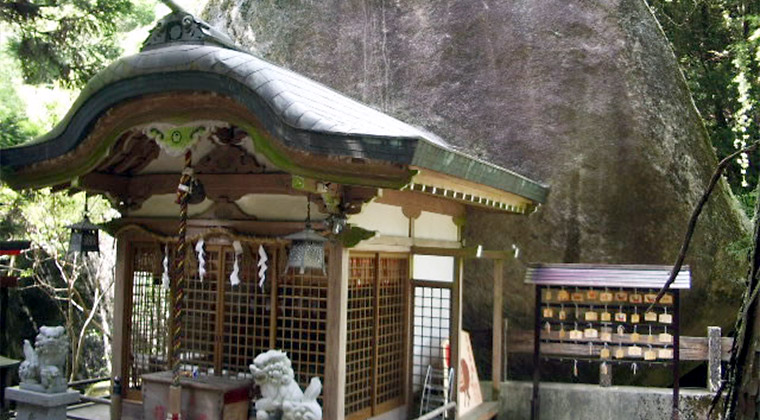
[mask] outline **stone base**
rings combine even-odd
[[[80,394],[76,391],[69,391],[58,393],[42,393],[13,387],[5,389],[5,399],[16,402],[17,420],[47,419],[54,420],[66,420],[66,415],[67,405],[80,401]]]

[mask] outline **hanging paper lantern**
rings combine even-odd
[[[307,268],[321,270],[325,275],[325,268],[324,247],[327,239],[317,233],[308,226],[305,230],[287,236],[284,238],[292,241],[286,270],[289,268],[298,268],[299,274],[303,274]]]

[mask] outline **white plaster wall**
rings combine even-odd
[[[176,194],[161,194],[152,196],[146,200],[139,209],[127,212],[129,216],[142,217],[172,217],[179,218],[180,206],[175,202],[176,198]],[[213,203],[210,199],[206,199],[199,204],[189,205],[187,214],[191,217],[202,213],[210,208]]]
[[[260,220],[283,221],[301,221],[305,220],[307,211],[307,198],[304,196],[296,196],[281,194],[247,194],[235,202],[244,213],[251,215]],[[328,216],[319,211],[316,204],[312,203],[311,208],[311,220],[322,220]]]
[[[413,271],[412,275],[415,280],[428,280],[452,283],[454,279],[454,258],[449,256],[421,255],[417,254],[413,256]]]
[[[459,230],[452,217],[447,215],[422,211],[419,217],[414,220],[414,238],[455,241],[459,240]]]
[[[248,194],[235,202],[245,214],[252,215],[251,219],[270,221],[304,221],[306,217],[307,205],[306,196],[293,196],[281,194]],[[137,217],[179,217],[179,205],[175,203],[176,194],[160,194],[148,198],[139,209],[131,211],[127,214]],[[212,200],[206,199],[202,203],[189,206],[188,214],[191,218],[208,210],[213,204]],[[311,210],[311,220],[323,220],[328,216],[319,211],[316,205],[312,203]]]
[[[408,219],[403,213],[401,207],[371,202],[363,207],[363,211],[359,214],[350,216],[347,222],[362,228],[373,231],[377,231],[380,235],[408,237],[409,225]]]

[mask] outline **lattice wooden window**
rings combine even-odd
[[[348,288],[347,340],[346,359],[346,380],[345,405],[347,414],[353,414],[357,418],[372,414],[373,398],[373,385],[375,318],[376,255],[356,255],[352,254],[350,260],[350,274]]]
[[[244,246],[245,251],[240,263],[240,285],[232,286],[229,280],[223,281],[224,287],[224,312],[222,328],[223,332],[222,367],[222,373],[231,375],[249,372],[249,367],[256,355],[271,348],[271,290],[277,276],[276,266],[271,261],[263,291],[258,285],[258,247]],[[234,251],[226,246],[224,253],[224,278],[229,279],[234,267]],[[269,257],[272,261],[276,261],[276,257],[272,254],[273,248],[269,253]]]
[[[287,352],[292,361],[297,381],[305,387],[314,375],[324,380],[325,352],[326,345],[328,278],[320,272],[313,271],[300,275],[291,270],[283,276],[282,269],[286,256],[285,248],[280,246],[265,246],[269,258],[267,276],[263,289],[258,284],[258,244],[252,243],[243,244],[244,253],[239,258],[239,285],[232,286],[229,279],[234,267],[235,257],[233,246],[218,241],[205,246],[206,272],[203,281],[198,277],[197,264],[188,264],[189,276],[185,289],[181,368],[189,373],[237,376],[250,374],[248,366],[258,354],[272,348],[282,349]],[[168,369],[169,294],[160,284],[162,269],[163,248],[157,243],[131,243],[133,255],[132,272],[133,282],[131,343],[130,348],[129,389],[139,390],[141,374]],[[139,399],[139,392],[132,396]]]
[[[376,404],[382,407],[393,408],[403,403],[404,376],[406,356],[406,311],[407,305],[406,292],[409,279],[409,262],[407,256],[385,256],[381,254],[379,261],[378,289],[379,293],[378,318],[378,331],[377,335]]]
[[[197,267],[188,266],[190,274],[185,286],[184,313],[182,333],[182,369],[191,372],[196,369],[199,373],[213,373],[216,368],[216,341],[217,331],[219,283],[220,279],[223,275],[223,268],[222,253],[220,247],[206,246],[206,274],[202,281],[197,274]]]
[[[277,315],[276,348],[286,351],[291,360],[296,377],[296,381],[303,387],[307,386],[312,377],[319,377],[324,384],[324,370],[326,354],[327,314],[328,281],[327,276],[313,269],[303,274],[291,269],[281,279],[277,286]]]
[[[276,258],[272,258],[278,251],[274,248],[267,249],[270,259],[264,291],[258,285],[258,245],[243,245],[244,253],[238,257],[240,284],[233,286],[230,281],[236,257],[232,246],[219,244],[205,244],[206,273],[202,282],[195,267],[191,267],[191,275],[186,288],[185,313],[183,335],[183,370],[200,373],[227,376],[249,375],[249,366],[257,354],[272,348],[271,316],[272,312],[270,290],[277,277]]]
[[[413,389],[417,391],[421,390],[428,372],[428,367],[437,371],[442,371],[445,366],[444,359],[445,355],[444,346],[450,342],[451,334],[450,322],[451,310],[451,286],[445,285],[438,287],[432,286],[414,286],[414,295],[413,340]],[[446,371],[436,377],[436,385],[448,388],[446,381]],[[418,284],[424,284],[424,282],[414,282]]]
[[[350,274],[348,288],[347,369],[346,388],[346,411],[350,419],[361,419],[383,413],[404,403],[404,369],[406,357],[406,318],[408,274],[409,259],[407,255],[375,254],[352,253],[350,259]]]
[[[148,373],[164,370],[168,368],[167,354],[168,350],[167,335],[169,318],[168,292],[161,285],[161,262],[163,258],[163,250],[159,244],[153,243],[134,243],[132,249],[131,267],[132,299],[129,329],[129,356],[127,370],[127,383],[128,389],[140,389],[142,384],[141,375]]]

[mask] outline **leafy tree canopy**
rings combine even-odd
[[[704,120],[719,158],[727,155],[760,137],[760,41],[760,3],[756,0],[694,0],[684,1],[662,0],[650,0],[649,3],[672,44],[697,106]],[[754,197],[749,186],[756,185],[760,171],[760,152],[756,152],[751,156],[743,156],[730,168],[727,175],[730,184],[748,209],[752,208]]]
[[[117,35],[150,23],[154,18],[153,8],[154,2],[146,0],[0,0],[0,22],[11,24],[13,35],[8,47],[13,54],[20,59],[24,80],[31,85],[57,82],[68,88],[81,87],[105,65],[119,57],[122,51]]]
[[[15,145],[42,134],[43,129],[32,122],[27,118],[25,104],[21,99],[16,91],[15,76],[18,70],[15,60],[0,52],[0,148],[7,147]]]

